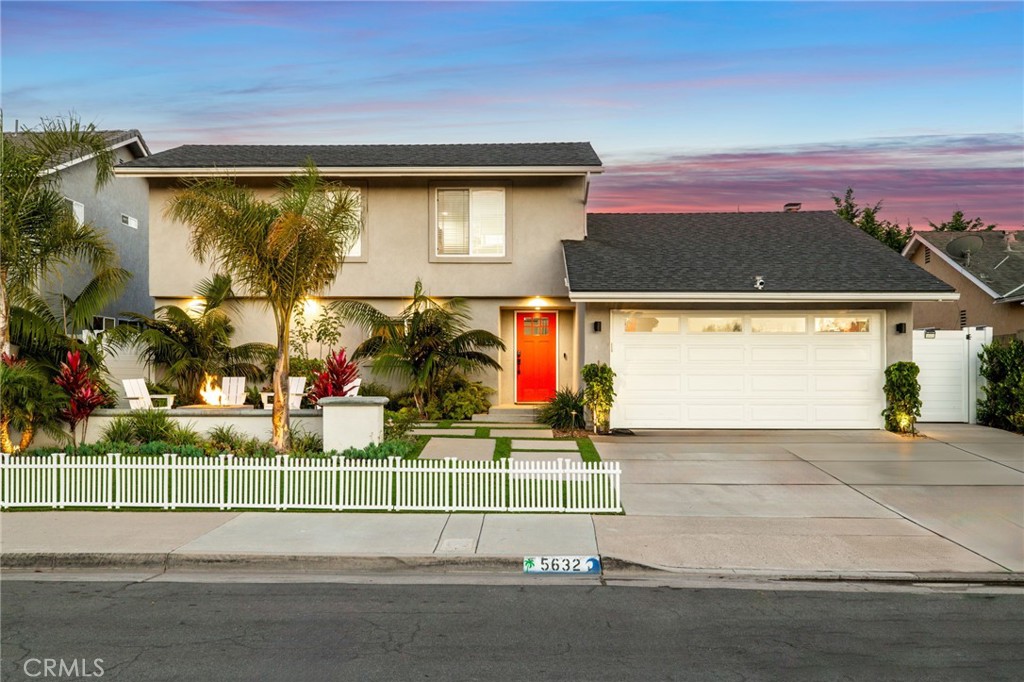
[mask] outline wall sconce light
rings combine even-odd
[[[602,322],[600,321],[597,321],[593,322],[593,331],[597,333],[601,332],[602,328]]]
[[[906,334],[906,323],[900,322],[895,325],[895,329],[897,334]]]

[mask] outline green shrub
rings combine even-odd
[[[403,440],[408,439],[408,433],[416,424],[418,420],[418,414],[415,408],[404,408],[399,411],[395,411],[385,410],[384,417],[384,441]]]
[[[292,444],[293,454],[305,454],[323,452],[323,440],[321,436],[317,434],[307,432],[301,429],[294,429],[292,432]]]
[[[568,387],[563,387],[557,391],[552,399],[537,411],[536,421],[542,423],[559,430],[585,429],[585,422],[583,398],[583,390],[575,391]]]
[[[371,444],[363,448],[349,448],[342,452],[342,456],[348,459],[379,460],[392,457],[409,458],[417,449],[416,443],[402,440],[384,441],[379,444]]]
[[[921,413],[920,385],[917,380],[919,368],[914,362],[896,362],[885,369],[885,383],[883,389],[886,399],[886,407],[882,412],[887,430],[897,433],[916,433],[916,420]]]
[[[602,363],[592,363],[583,366],[581,373],[583,379],[586,384],[583,395],[584,404],[592,411],[595,432],[605,432],[609,429],[610,412],[615,398],[614,383],[615,373],[609,366]]]
[[[205,439],[211,451],[217,453],[232,453],[238,450],[246,440],[244,435],[239,432],[232,426],[217,426],[210,430]]]
[[[445,392],[440,399],[439,419],[465,420],[469,419],[475,414],[486,413],[491,405],[488,396],[495,391],[478,382],[474,382],[456,390]]]
[[[979,355],[981,361],[980,372],[988,383],[983,389],[985,396],[978,401],[978,421],[982,424],[1011,431],[1024,432],[1024,341],[1013,339],[1008,342],[994,342],[984,347]]]
[[[103,432],[101,440],[105,441],[129,443],[135,441],[135,436],[136,432],[134,422],[129,416],[119,416],[114,418]]]

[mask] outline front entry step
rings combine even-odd
[[[476,422],[528,423],[535,423],[536,407],[532,405],[499,405],[491,408],[487,414],[481,414],[473,415],[472,420]]]

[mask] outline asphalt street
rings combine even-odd
[[[650,680],[1018,680],[1024,665],[1024,598],[1020,594],[928,593],[619,587],[603,585],[533,585],[127,582],[41,582],[8,580],[1,585],[3,680],[57,679],[43,674],[48,659],[54,672],[76,672],[62,679],[150,680]]]

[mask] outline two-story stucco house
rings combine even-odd
[[[509,349],[498,357],[502,370],[483,378],[497,390],[496,403],[506,405],[542,402],[560,385],[577,386],[580,366],[587,362],[608,362],[618,375],[612,427],[667,428],[880,428],[883,372],[887,363],[911,359],[912,302],[956,299],[953,289],[827,211],[718,214],[586,214],[590,178],[604,170],[590,143],[306,146],[183,146],[120,166],[118,176],[147,179],[150,189],[150,287],[157,304],[182,303],[209,272],[189,257],[187,228],[166,218],[165,208],[174,191],[188,178],[225,174],[268,195],[283,177],[300,171],[311,158],[324,175],[357,189],[362,197],[363,234],[325,298],[358,297],[386,310],[399,310],[419,277],[432,297],[463,297],[469,301],[474,325],[501,335]],[[272,340],[270,315],[253,304],[237,324],[242,340]],[[346,347],[362,341],[360,330],[344,330]]]
[[[347,297],[363,299],[384,310],[398,311],[420,278],[428,295],[440,298],[460,296],[468,300],[474,326],[502,336],[508,349],[497,358],[504,370],[482,378],[497,390],[493,403],[537,402],[546,399],[559,384],[576,385],[581,358],[576,305],[567,298],[561,240],[580,238],[585,234],[586,206],[590,175],[603,172],[601,162],[589,143],[554,143],[546,144],[367,145],[351,146],[182,146],[118,167],[117,176],[148,180],[150,191],[150,291],[158,304],[179,303],[192,297],[196,284],[210,272],[188,255],[188,228],[165,217],[166,203],[184,179],[225,173],[269,196],[283,177],[300,172],[311,159],[325,177],[346,183],[362,196],[363,233],[324,300]],[[273,341],[273,321],[265,309],[253,304],[238,322],[237,340]],[[351,349],[362,339],[360,330],[346,328],[342,344]]]

